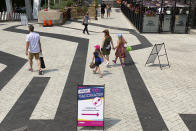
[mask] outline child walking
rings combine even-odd
[[[96,74],[98,72],[100,76],[101,79],[103,77],[100,67],[99,68],[99,64],[100,66],[103,61],[103,56],[100,50],[100,45],[96,45],[94,46],[95,48],[95,52],[94,50],[92,62],[93,63],[95,64],[95,70],[93,70],[93,73]]]
[[[116,49],[115,56],[116,56],[115,60],[112,61],[116,64],[116,62],[119,56],[120,59],[121,57],[121,64],[123,68],[125,65],[125,49],[124,45],[127,44],[127,43],[123,37],[122,34],[118,34],[118,38],[117,45],[115,48]]]

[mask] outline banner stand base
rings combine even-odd
[[[84,130],[96,130],[105,131],[105,128],[104,127],[90,126],[86,126],[84,127],[77,127],[77,131]]]

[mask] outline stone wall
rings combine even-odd
[[[46,11],[43,10],[39,11],[38,16],[38,23],[43,23],[44,20],[47,20],[47,22],[50,18],[54,26],[55,25],[59,25],[63,24],[65,20],[64,20],[63,16],[63,12],[57,11],[59,10],[50,10]]]

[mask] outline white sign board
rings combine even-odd
[[[77,126],[104,126],[104,86],[78,86],[78,119]]]
[[[22,15],[20,16],[21,20],[21,25],[28,25],[28,20],[26,15]]]

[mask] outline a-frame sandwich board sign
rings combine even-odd
[[[160,60],[160,56],[166,56],[168,64],[165,66],[169,66],[170,68],[170,66],[167,53],[166,48],[164,43],[160,43],[162,44],[156,44],[154,45],[152,50],[149,56],[147,61],[146,62],[145,67],[148,63],[149,64],[153,63],[154,65],[154,62],[158,56],[158,58],[159,63],[161,70],[162,68],[162,66]],[[166,53],[159,55],[160,50],[161,52],[162,47],[164,47],[164,52]]]
[[[104,131],[104,107],[105,103],[104,99],[105,95],[105,85],[78,85],[77,90],[77,98],[78,108],[77,127],[87,127],[85,126],[92,127],[101,127]]]

